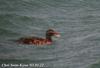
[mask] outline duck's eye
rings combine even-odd
[[[55,34],[55,32],[48,32],[51,34]]]

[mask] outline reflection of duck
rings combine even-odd
[[[52,44],[52,36],[59,37],[60,37],[60,34],[59,33],[54,31],[53,29],[50,29],[46,31],[46,38],[31,37],[21,38],[18,40],[17,41],[17,42],[25,44],[29,44],[42,45],[47,45]]]

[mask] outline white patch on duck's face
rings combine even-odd
[[[53,42],[54,41],[59,39],[60,35],[55,35],[53,36],[52,37]]]
[[[56,34],[55,37],[59,38],[60,36],[60,34]]]

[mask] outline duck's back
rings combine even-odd
[[[46,44],[50,44],[50,40],[49,42],[47,39],[36,37],[27,37],[25,38],[20,38],[18,41],[19,43],[28,44],[42,45]]]

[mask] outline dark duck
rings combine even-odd
[[[46,38],[42,38],[36,37],[32,36],[34,37],[24,37],[17,40],[18,43],[27,44],[42,45],[48,45],[52,44],[53,40],[52,39],[53,36],[58,38],[59,36],[60,38],[60,34],[52,29],[50,29],[46,31]]]

